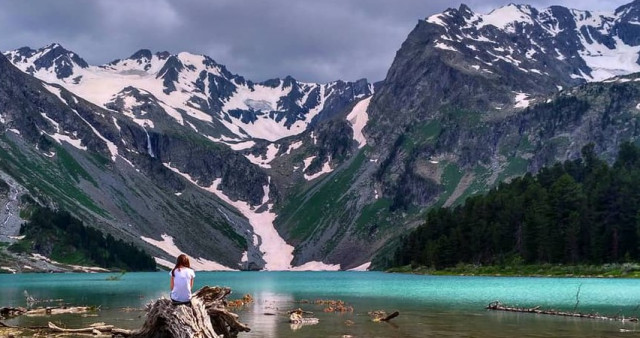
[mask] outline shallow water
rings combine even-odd
[[[205,285],[217,285],[230,286],[234,292],[230,298],[238,298],[247,293],[254,297],[254,303],[237,310],[241,320],[253,329],[240,337],[342,337],[347,334],[356,337],[511,337],[515,336],[538,337],[602,337],[629,336],[619,330],[640,330],[638,324],[487,311],[483,307],[495,299],[511,305],[528,306],[572,310],[576,303],[576,292],[580,288],[578,311],[636,316],[640,314],[640,280],[631,279],[478,277],[426,276],[369,272],[197,272],[195,289]],[[71,315],[49,317],[22,317],[6,322],[10,324],[39,325],[50,321],[63,323],[69,327],[77,327],[100,321],[126,328],[138,328],[144,319],[143,306],[156,298],[168,295],[169,279],[167,272],[152,273],[127,273],[118,281],[105,280],[113,274],[34,274],[0,275],[0,306],[25,306],[24,290],[37,299],[62,299],[65,304],[101,306],[96,318]],[[320,318],[320,324],[301,327],[290,326],[283,312],[298,307],[314,312],[314,317]],[[323,306],[312,304],[315,299],[341,299],[355,308],[352,314],[323,313]],[[400,312],[400,316],[389,323],[372,323],[366,312],[379,309]]]

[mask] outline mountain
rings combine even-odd
[[[372,94],[373,86],[363,79],[356,82],[337,81],[326,84],[304,83],[296,80],[289,76],[283,79],[278,78],[256,83],[234,74],[208,56],[191,54],[185,52],[174,55],[167,52],[154,53],[145,49],[140,50],[126,59],[116,60],[102,66],[90,66],[75,53],[67,50],[57,43],[35,50],[26,47],[3,53],[21,70],[46,82],[58,84],[95,105],[127,114],[142,126],[154,126],[153,121],[142,117],[152,109],[160,111],[172,118],[175,123],[186,126],[216,142],[234,145],[253,138],[273,141],[305,131],[310,123],[329,119],[354,100]]]
[[[637,111],[638,95],[634,76],[621,76],[639,71],[640,40],[634,38],[640,2],[636,1],[609,13],[573,10],[557,6],[541,10],[525,5],[508,5],[484,15],[475,13],[465,4],[419,21],[398,52],[382,85],[371,100],[368,110],[370,121],[364,131],[382,164],[377,168],[377,183],[382,189],[381,195],[391,200],[391,207],[406,211],[459,203],[468,196],[485,190],[504,180],[528,171],[535,172],[544,165],[578,157],[582,146],[594,142],[597,152],[611,162],[621,141],[638,140]]]
[[[485,111],[511,111],[523,108],[532,102],[540,102],[537,96],[543,96],[590,81],[596,81],[640,71],[638,60],[640,27],[637,23],[640,3],[636,1],[609,13],[576,10],[555,6],[540,10],[527,5],[507,5],[484,15],[475,13],[467,6],[461,5],[459,9],[450,9],[420,21],[399,50],[379,93],[372,102],[372,117],[381,122],[394,117],[390,124],[402,128],[401,120],[424,119],[433,116],[445,104]],[[397,114],[386,114],[389,109],[398,110]],[[372,130],[372,138],[377,139],[378,135]]]
[[[608,13],[572,10],[556,6],[541,10],[525,5],[507,5],[488,14],[476,14],[466,5],[420,20],[398,51],[385,79],[374,87],[365,80],[324,84],[302,83],[290,77],[255,83],[231,72],[207,56],[140,50],[128,58],[100,66],[89,65],[76,54],[55,44],[36,50],[24,48],[4,53],[7,59],[0,60],[0,177],[6,177],[10,189],[0,197],[12,210],[14,229],[20,194],[29,194],[45,205],[65,209],[85,222],[145,248],[164,266],[181,250],[199,259],[203,268],[256,269],[360,269],[379,266],[394,251],[398,237],[421,223],[429,208],[459,204],[466,198],[526,172],[536,172],[545,165],[578,157],[583,146],[594,142],[595,152],[611,163],[621,142],[639,140],[640,88],[639,39],[635,40],[640,0]]]
[[[0,136],[0,168],[3,180],[10,188],[2,197],[10,211],[3,225],[11,224],[12,233],[2,233],[4,241],[18,234],[15,219],[19,216],[22,196],[29,195],[42,204],[70,211],[88,224],[143,247],[159,259],[171,261],[170,254],[148,243],[144,238],[159,238],[164,244],[191,252],[200,267],[241,267],[241,258],[254,251],[241,234],[251,238],[249,224],[209,194],[187,184],[147,154],[148,136],[140,126],[127,119],[95,106],[59,87],[47,84],[19,71],[5,57],[0,57],[0,124],[2,132]],[[173,228],[168,224],[189,224],[188,228]],[[174,136],[173,142],[189,142]],[[250,168],[250,163],[240,156]]]
[[[373,86],[363,80],[353,83],[338,81],[327,84],[300,83],[290,77],[254,83],[232,74],[209,58],[185,53],[174,55],[141,50],[125,60],[117,60],[99,67],[87,65],[78,55],[55,44],[36,50],[23,48],[5,53],[15,68],[3,57],[4,109],[0,116],[4,138],[5,160],[0,170],[13,179],[13,188],[34,195],[44,204],[71,211],[88,223],[149,249],[161,265],[167,266],[181,250],[198,259],[200,269],[292,269],[293,249],[273,227],[271,206],[278,201],[279,191],[264,168],[269,166],[261,151],[291,152],[297,148],[301,151],[317,151],[321,145],[302,147],[303,142],[277,144],[267,141],[305,133],[309,143],[317,142],[312,129],[332,120],[354,101],[371,93]],[[304,175],[320,176],[331,161],[337,164],[338,156],[323,152],[316,161],[302,168],[299,179],[305,182]],[[318,127],[321,135],[332,132],[330,128]],[[349,134],[345,134],[348,148],[352,141]],[[345,121],[338,127],[351,129]],[[9,236],[17,234],[15,223]],[[19,208],[14,206],[13,220]],[[298,168],[305,163],[301,157]]]
[[[326,180],[311,188],[296,192],[290,206],[281,209],[276,223],[280,229],[289,229],[293,241],[302,251],[323,255],[328,261],[361,260],[376,254],[375,267],[393,251],[394,239],[422,222],[425,212],[433,206],[457,205],[467,197],[487,190],[501,182],[526,172],[535,172],[545,165],[579,156],[581,148],[588,143],[595,142],[597,153],[612,162],[621,141],[637,141],[640,134],[637,119],[639,102],[637,76],[631,74],[638,71],[639,43],[631,38],[640,2],[634,2],[611,13],[597,13],[556,7],[540,10],[524,5],[508,5],[485,15],[475,13],[465,5],[419,21],[398,51],[386,77],[370,100],[362,102],[368,121],[362,132],[367,145],[358,154]]]

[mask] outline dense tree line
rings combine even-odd
[[[640,202],[640,148],[630,143],[623,143],[620,148],[617,161],[611,166],[598,158],[591,144],[582,149],[582,158],[544,168],[535,175],[527,174],[508,183],[501,183],[486,194],[468,198],[463,205],[453,208],[435,208],[428,213],[426,223],[402,239],[393,259],[393,265],[400,266],[409,264],[427,266],[438,269],[452,266],[461,263],[492,265],[515,259],[528,264],[549,263],[580,264],[584,263],[597,264],[639,260]]]
[[[10,248],[16,251],[30,251],[39,253],[65,263],[81,264],[93,264],[106,268],[117,268],[129,271],[155,271],[156,265],[154,259],[149,255],[131,244],[115,238],[111,234],[104,235],[101,231],[84,225],[81,221],[64,211],[55,211],[47,208],[37,207],[30,216],[29,221],[21,226],[20,233],[26,237]]]

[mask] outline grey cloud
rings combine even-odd
[[[44,0],[24,1],[0,0],[3,9],[0,13],[0,29],[5,33],[0,38],[0,49],[5,50],[26,46],[39,47],[57,41],[82,56],[90,63],[99,64],[125,57],[142,48],[174,52],[186,51],[208,55],[234,72],[254,80],[259,80],[290,75],[301,80],[325,82],[337,79],[353,80],[364,77],[374,81],[383,79],[395,53],[418,20],[459,4],[441,0],[401,0],[273,0],[269,1],[205,0],[142,0],[136,1],[114,0],[84,1],[61,0],[53,1]],[[596,10],[611,10],[630,1],[590,0],[580,2],[580,8]],[[468,0],[467,4],[475,11],[484,13],[513,1],[509,0]],[[575,8],[574,1],[535,0],[529,3],[540,8],[556,4]]]

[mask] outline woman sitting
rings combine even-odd
[[[190,267],[189,259],[186,254],[182,254],[177,257],[176,265],[170,273],[171,277],[170,286],[171,292],[170,297],[174,305],[179,305],[190,304],[191,297],[191,293],[195,276],[195,272]]]

